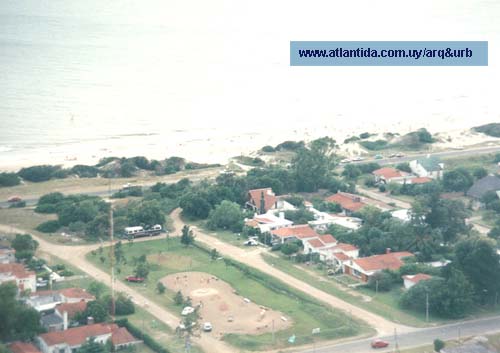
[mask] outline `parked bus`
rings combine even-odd
[[[162,231],[162,226],[158,224],[153,226],[144,228],[145,227],[140,226],[126,227],[124,230],[124,234],[126,238],[136,238],[150,236],[154,236],[159,235]]]

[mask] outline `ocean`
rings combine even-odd
[[[344,138],[353,133],[373,130],[406,132],[424,126],[433,131],[466,128],[482,123],[500,121],[500,106],[497,89],[500,80],[498,58],[500,2],[496,1],[425,0],[417,3],[403,3],[399,1],[272,1],[239,2],[227,0],[202,1],[176,0],[111,1],[23,0],[1,0],[0,5],[0,168],[75,160],[89,163],[109,155],[144,155],[155,158],[178,155],[199,161],[215,162],[287,139],[308,139],[325,135]],[[289,40],[489,40],[490,65],[486,67],[391,68],[373,67],[289,67]]]

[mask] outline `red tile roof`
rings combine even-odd
[[[39,335],[39,337],[49,346],[66,343],[71,347],[78,346],[84,343],[88,338],[106,335],[111,335],[112,342],[116,345],[137,342],[138,340],[134,337],[124,328],[119,328],[116,324],[98,323],[99,324],[88,325],[69,329],[65,331],[51,332]]]
[[[248,191],[249,195],[249,201],[258,209],[260,209],[260,205],[262,194],[264,197],[264,211],[266,212],[274,207],[278,198],[272,193],[272,188],[263,188],[261,189],[254,189]]]
[[[17,341],[16,341],[9,344],[9,348],[12,353],[40,353],[40,351],[33,345],[34,344]]]
[[[129,332],[125,327],[121,327],[114,331],[112,337],[111,337],[113,345],[115,346],[119,345],[128,344],[133,342],[137,342],[140,341],[133,336],[129,333]]]
[[[402,277],[406,280],[408,280],[416,284],[423,280],[427,280],[432,278],[432,276],[426,274],[420,273],[419,273],[415,275],[406,275]]]
[[[6,273],[10,274],[19,279],[23,278],[27,278],[36,275],[35,272],[26,270],[26,268],[21,264],[13,263],[11,264],[0,264],[0,273]]]
[[[281,238],[296,237],[300,239],[304,239],[309,238],[318,237],[319,235],[315,230],[308,225],[298,225],[294,226],[286,227],[274,230],[270,233]]]
[[[382,177],[386,179],[397,178],[407,175],[408,174],[402,172],[397,169],[389,167],[383,167],[372,172],[372,174]]]
[[[351,258],[347,255],[343,253],[339,252],[338,253],[334,253],[333,256],[338,259],[338,260],[343,261],[350,259]]]
[[[365,271],[375,271],[387,269],[394,270],[398,269],[405,263],[401,260],[406,257],[415,256],[409,252],[396,252],[380,255],[376,255],[368,257],[352,260]]]
[[[318,238],[325,244],[330,244],[335,243],[338,241],[330,234],[326,234],[324,235],[320,235]]]
[[[65,331],[51,332],[39,335],[40,338],[49,346],[66,343],[70,346],[77,346],[83,344],[87,339],[91,337],[95,337],[103,335],[110,334],[119,327],[115,324],[97,323],[99,324],[88,325],[79,327],[71,328]]]
[[[334,249],[339,249],[343,251],[351,251],[360,250],[357,247],[351,244],[345,243],[338,243],[335,247]]]
[[[87,304],[84,300],[79,302],[73,303],[63,303],[56,306],[56,309],[62,316],[64,312],[68,312],[68,317],[69,319],[73,319],[77,313],[78,313],[82,312],[86,310]]]
[[[429,182],[433,181],[432,180],[432,179],[428,177],[415,177],[417,178],[412,178],[411,181],[412,184],[421,184]]]
[[[350,211],[355,212],[367,205],[362,201],[360,196],[342,192],[339,192],[325,199],[328,202],[332,202],[340,204],[341,207]]]
[[[321,248],[325,246],[325,245],[321,240],[317,238],[312,238],[314,239],[307,240],[307,241],[311,247],[316,248]]]
[[[91,294],[89,293],[85,290],[81,288],[75,288],[67,288],[59,290],[58,292],[65,296],[66,298],[79,299],[93,300],[96,298]]]

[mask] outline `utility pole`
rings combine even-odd
[[[110,203],[109,216],[109,226],[111,246],[110,247],[110,256],[111,278],[111,312],[112,320],[115,321],[115,285],[114,262],[114,232],[113,213],[113,209]]]
[[[395,342],[394,351],[395,353],[399,353],[400,352],[399,347],[397,335],[397,330],[398,329],[394,328],[394,338]]]
[[[429,320],[429,294],[427,290],[426,292],[426,322],[430,321]]]
[[[376,295],[378,295],[378,286],[379,282],[377,278],[376,283]]]

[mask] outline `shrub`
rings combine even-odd
[[[17,202],[11,203],[9,206],[9,208],[22,208],[26,206],[26,201],[19,201]]]
[[[366,132],[362,133],[359,136],[360,139],[365,139],[370,137],[371,135],[370,133]]]
[[[56,204],[60,202],[64,199],[64,195],[62,193],[58,192],[54,192],[52,193],[46,194],[40,197],[40,199],[38,201],[38,205],[47,204],[52,204],[52,205]]]
[[[39,182],[46,181],[54,177],[55,173],[61,169],[61,166],[42,165],[38,166],[34,166],[21,169],[18,173],[19,176],[25,180],[35,182]]]
[[[367,286],[373,290],[384,291],[389,291],[392,287],[393,283],[393,279],[391,275],[389,273],[385,272],[379,272],[370,277]]]
[[[381,150],[388,147],[388,141],[384,140],[378,140],[374,141],[362,141],[361,140],[360,145],[369,150],[374,150],[372,151]]]
[[[36,229],[41,232],[48,233],[53,233],[57,231],[60,227],[59,221],[55,220],[50,220],[48,221],[47,221],[38,225]]]
[[[290,255],[295,253],[299,251],[299,245],[293,242],[287,242],[281,246],[281,252],[286,255]]]
[[[445,342],[440,339],[435,339],[433,343],[434,344],[434,348],[435,352],[440,352],[445,346]]]
[[[47,214],[56,213],[56,206],[52,204],[38,204],[36,208],[35,207],[35,212]]]
[[[270,146],[271,145],[267,145],[263,147],[262,147],[261,151],[266,153],[270,153],[275,152],[275,151],[274,147]]]
[[[20,183],[20,179],[18,175],[14,173],[0,173],[0,187],[9,187],[17,185],[21,184]]]
[[[82,178],[88,178],[97,177],[99,170],[99,169],[93,166],[81,165],[75,165],[75,166],[71,168],[70,172],[73,174],[77,175]]]
[[[405,163],[400,163],[396,165],[396,169],[406,172],[411,173],[411,169],[409,163],[407,162],[403,162]]]
[[[483,133],[490,136],[496,137],[500,137],[500,123],[489,123],[491,124],[487,124],[472,128],[476,131]]]
[[[282,143],[278,144],[274,149],[279,151],[282,150],[286,150],[295,151],[305,146],[304,141],[297,141],[299,142],[293,141],[285,141]]]

